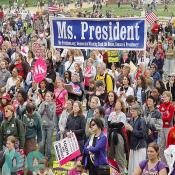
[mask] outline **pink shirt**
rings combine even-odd
[[[67,90],[65,89],[60,90],[60,88],[59,90],[58,88],[54,90],[54,92],[55,98],[59,98],[59,100],[63,103],[61,104],[65,105],[65,96],[69,95],[68,94]]]

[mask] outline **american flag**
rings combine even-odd
[[[51,5],[48,7],[48,11],[51,12],[58,12],[59,11],[59,7],[55,5]]]
[[[154,12],[149,12],[147,13],[146,14],[146,20],[151,24],[153,24],[156,20],[157,22],[158,18]]]

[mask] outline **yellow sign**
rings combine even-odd
[[[119,62],[118,54],[119,56],[119,54],[117,50],[114,50],[106,52],[108,53],[108,62],[110,63],[115,62]]]
[[[53,161],[53,169],[61,168],[67,170],[71,170],[73,167],[74,169],[75,163],[76,162],[70,161],[65,164],[61,166],[58,162],[59,161]]]
[[[117,57],[115,58],[108,58],[108,62],[110,63],[115,62],[119,62],[119,58]]]

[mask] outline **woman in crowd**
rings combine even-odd
[[[89,107],[90,107],[88,111],[87,112],[86,119],[87,121],[90,117],[90,120],[93,116],[94,111],[97,107],[101,105],[100,102],[99,98],[96,96],[92,96],[89,102]]]
[[[104,120],[105,115],[105,111],[103,107],[102,106],[98,106],[94,111],[93,116],[93,118],[100,118],[103,122],[103,124],[105,124],[105,118]],[[106,125],[104,125],[104,126],[105,126]]]
[[[165,61],[164,66],[163,68],[166,74],[169,75],[174,72],[175,66],[174,68],[175,63],[174,58],[175,60],[175,51],[174,47],[173,40],[171,37],[168,41],[168,46],[165,52],[166,57]]]
[[[122,86],[118,88],[117,95],[117,96],[121,98],[124,102],[125,104],[127,96],[132,95],[134,95],[134,91],[132,87],[131,86],[131,81],[129,77],[124,76],[122,82]]]
[[[0,128],[0,151],[2,151],[4,146],[6,145],[6,141],[8,136],[14,136],[18,141],[19,142],[18,146],[21,150],[22,149],[24,148],[25,138],[25,133],[24,126],[21,120],[17,119],[16,119],[14,115],[15,115],[13,106],[9,105],[8,104],[5,108],[4,122],[2,124]]]
[[[29,64],[25,61],[23,60],[23,56],[21,54],[17,53],[16,54],[15,59],[15,63],[12,63],[9,68],[11,70],[13,70],[13,68],[17,68],[19,71],[19,75],[24,78],[25,81],[29,68]]]
[[[36,110],[35,112],[36,107],[35,107],[34,103],[30,102],[26,104],[26,114],[22,117],[22,121],[25,127],[26,132],[25,133],[25,141],[24,150],[26,155],[28,155],[30,152],[38,150],[37,149],[37,144],[38,144],[42,141],[42,137],[41,120],[40,115]]]
[[[75,70],[74,65],[75,64],[74,57],[74,50],[73,49],[69,49],[67,53],[67,61],[65,63],[65,71],[70,71],[72,74]]]
[[[169,78],[167,83],[166,84],[166,90],[171,92],[172,96],[172,100],[174,103],[175,99],[175,74],[171,74],[170,76],[169,74]]]
[[[124,103],[121,99],[118,99],[116,102],[114,110],[115,111],[110,113],[108,120],[108,130],[109,136],[108,134],[109,146],[109,157],[113,159],[117,162],[121,173],[125,172],[126,168],[126,154],[128,154],[128,150],[127,146],[126,137],[124,131],[124,126],[126,123],[126,117],[125,113],[126,111]]]
[[[28,55],[26,60],[31,68],[31,66],[33,66],[36,60],[34,57],[35,57],[32,51],[30,49],[28,52]]]
[[[51,159],[51,150],[52,142],[53,132],[55,127],[56,107],[54,102],[53,101],[53,96],[52,92],[47,91],[49,92],[46,93],[45,100],[40,105],[38,111],[39,112],[41,116],[42,134],[42,142],[40,146],[40,150],[48,159],[49,162]]]
[[[64,80],[65,84],[69,84],[71,81],[71,72],[69,71],[65,71],[64,74]]]
[[[148,91],[146,85],[146,81],[143,75],[141,75],[137,77],[136,86],[134,89],[135,93],[135,95],[137,99],[138,102],[143,105],[146,101],[148,95]]]
[[[8,105],[10,105],[11,99],[9,95],[9,94],[4,93],[0,98],[0,125],[3,120],[5,112],[5,107]]]
[[[139,163],[139,165],[134,171],[133,175],[146,175],[150,174],[159,175],[167,175],[168,173],[167,165],[164,162],[160,161],[159,154],[159,146],[155,143],[150,143],[148,146],[147,150],[147,154],[148,160],[144,160]]]
[[[26,113],[26,106],[28,98],[27,93],[23,90],[19,90],[17,93],[17,97],[16,97],[18,102],[18,106],[16,110],[16,117],[21,120],[22,120],[23,115]]]
[[[52,60],[48,59],[46,61],[47,68],[47,72],[45,80],[46,80],[47,84],[47,89],[51,92],[55,91],[54,90],[54,85],[56,77],[56,73],[54,69],[53,62]]]
[[[75,69],[75,72],[79,75],[80,79],[80,83],[82,83],[84,80],[82,69],[79,63],[75,63],[74,65]]]
[[[93,117],[95,109],[99,106],[100,106],[100,101],[98,97],[94,96],[92,96],[90,100],[90,102],[89,107],[90,107],[88,111],[87,110],[86,121],[86,136],[88,137],[90,133],[89,132],[89,126],[90,122]]]
[[[83,95],[83,90],[81,84],[79,82],[80,79],[78,74],[74,73],[72,73],[71,76],[71,81],[68,85],[68,89],[66,85],[65,88],[67,89],[68,93],[68,98],[74,100],[74,101],[76,100],[80,100],[81,102]]]
[[[84,58],[82,51],[79,49],[75,49],[74,52],[74,59],[76,63],[79,63],[81,68],[83,68]]]
[[[103,81],[99,80],[97,80],[96,83],[96,90],[94,95],[98,97],[100,100],[101,105],[103,106],[106,98],[107,93],[106,93],[105,89],[105,85]]]
[[[159,105],[159,110],[162,116],[163,125],[163,129],[162,131],[160,143],[161,147],[160,146],[161,151],[160,152],[162,160],[164,160],[164,156],[163,151],[165,150],[166,146],[166,142],[168,133],[171,127],[173,127],[173,121],[174,111],[174,107],[172,103],[172,97],[171,92],[167,91],[164,91],[162,97],[163,103]]]
[[[84,143],[85,135],[85,122],[86,124],[85,118],[83,114],[82,107],[82,105],[80,101],[75,101],[73,105],[73,109],[67,120],[66,127],[65,129],[67,133],[68,138],[70,136],[72,132],[75,133],[76,137],[78,141],[81,153],[83,152]]]
[[[112,91],[108,93],[104,106],[105,112],[105,126],[107,126],[108,118],[111,112],[115,111],[114,110],[117,99],[118,98],[115,92],[113,91]]]
[[[146,106],[145,106],[143,114],[146,122],[147,130],[147,142],[148,144],[154,141],[155,142],[159,143],[160,145],[160,138],[162,131],[163,124],[162,120],[162,116],[158,109],[156,107],[156,103],[155,99],[151,96],[149,96],[146,103]]]
[[[155,86],[155,87],[159,89],[160,94],[162,95],[163,93],[166,89],[165,90],[165,85],[163,81],[161,80],[157,80]]]
[[[128,174],[131,175],[134,171],[136,167],[138,167],[139,162],[146,159],[146,142],[145,138],[146,134],[146,123],[144,119],[140,116],[141,114],[141,110],[139,105],[137,104],[136,104],[132,106],[130,111],[131,113],[131,119],[128,124],[125,125],[125,127],[128,132],[128,136],[130,148],[129,160],[128,167]]]
[[[21,76],[18,76],[17,79],[16,84],[9,89],[8,93],[10,94],[11,98],[16,97],[19,90],[21,90],[21,89],[25,91],[24,87],[23,84],[24,86],[23,79]]]
[[[58,78],[56,78],[55,85],[54,94],[56,105],[56,116],[55,121],[57,132],[57,140],[59,139],[58,135],[59,131],[58,125],[60,116],[66,103],[68,99],[68,93],[66,89],[64,87],[64,83],[62,79]]]
[[[84,71],[84,86],[85,90],[88,90],[89,88],[89,84],[90,80],[95,78],[96,74],[96,70],[94,66],[93,65],[93,60],[94,59],[90,58],[87,60],[87,64]]]
[[[5,88],[6,86],[6,92],[10,92],[9,91],[12,86],[15,86],[16,83],[19,75],[19,70],[17,68],[13,68],[11,72],[12,74],[12,76],[8,78],[7,82]]]
[[[60,138],[63,138],[65,133],[65,130],[67,122],[68,117],[71,113],[73,109],[73,100],[67,100],[65,104],[65,108],[61,114],[60,117],[58,125],[59,125],[60,134]]]
[[[93,133],[86,143],[84,149],[85,163],[85,167],[89,170],[89,174],[92,175],[100,175],[100,173],[98,173],[99,167],[102,165],[108,165],[107,160],[107,154],[106,150],[107,138],[103,133],[103,127],[104,129],[103,122],[102,123],[101,119],[95,118],[91,120],[90,125],[91,132]],[[109,172],[108,174],[110,174]]]
[[[42,80],[39,84],[38,94],[40,98],[40,101],[43,102],[45,98],[45,95],[48,89],[47,88],[47,84],[46,80]]]
[[[2,175],[10,175],[15,174],[17,173],[15,169],[14,161],[13,161],[16,157],[17,153],[16,153],[15,148],[16,138],[14,136],[11,136],[7,137],[6,145],[7,149],[4,154],[4,163],[2,167]]]
[[[36,106],[39,106],[40,102],[41,103],[38,93],[38,86],[36,82],[34,81],[32,81],[32,86],[28,91],[28,97],[29,101],[33,102]]]

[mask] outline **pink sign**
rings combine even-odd
[[[47,71],[47,67],[46,62],[41,58],[37,58],[39,59],[35,62],[33,70],[33,78],[36,83],[38,83],[42,81],[44,79],[45,79]]]

